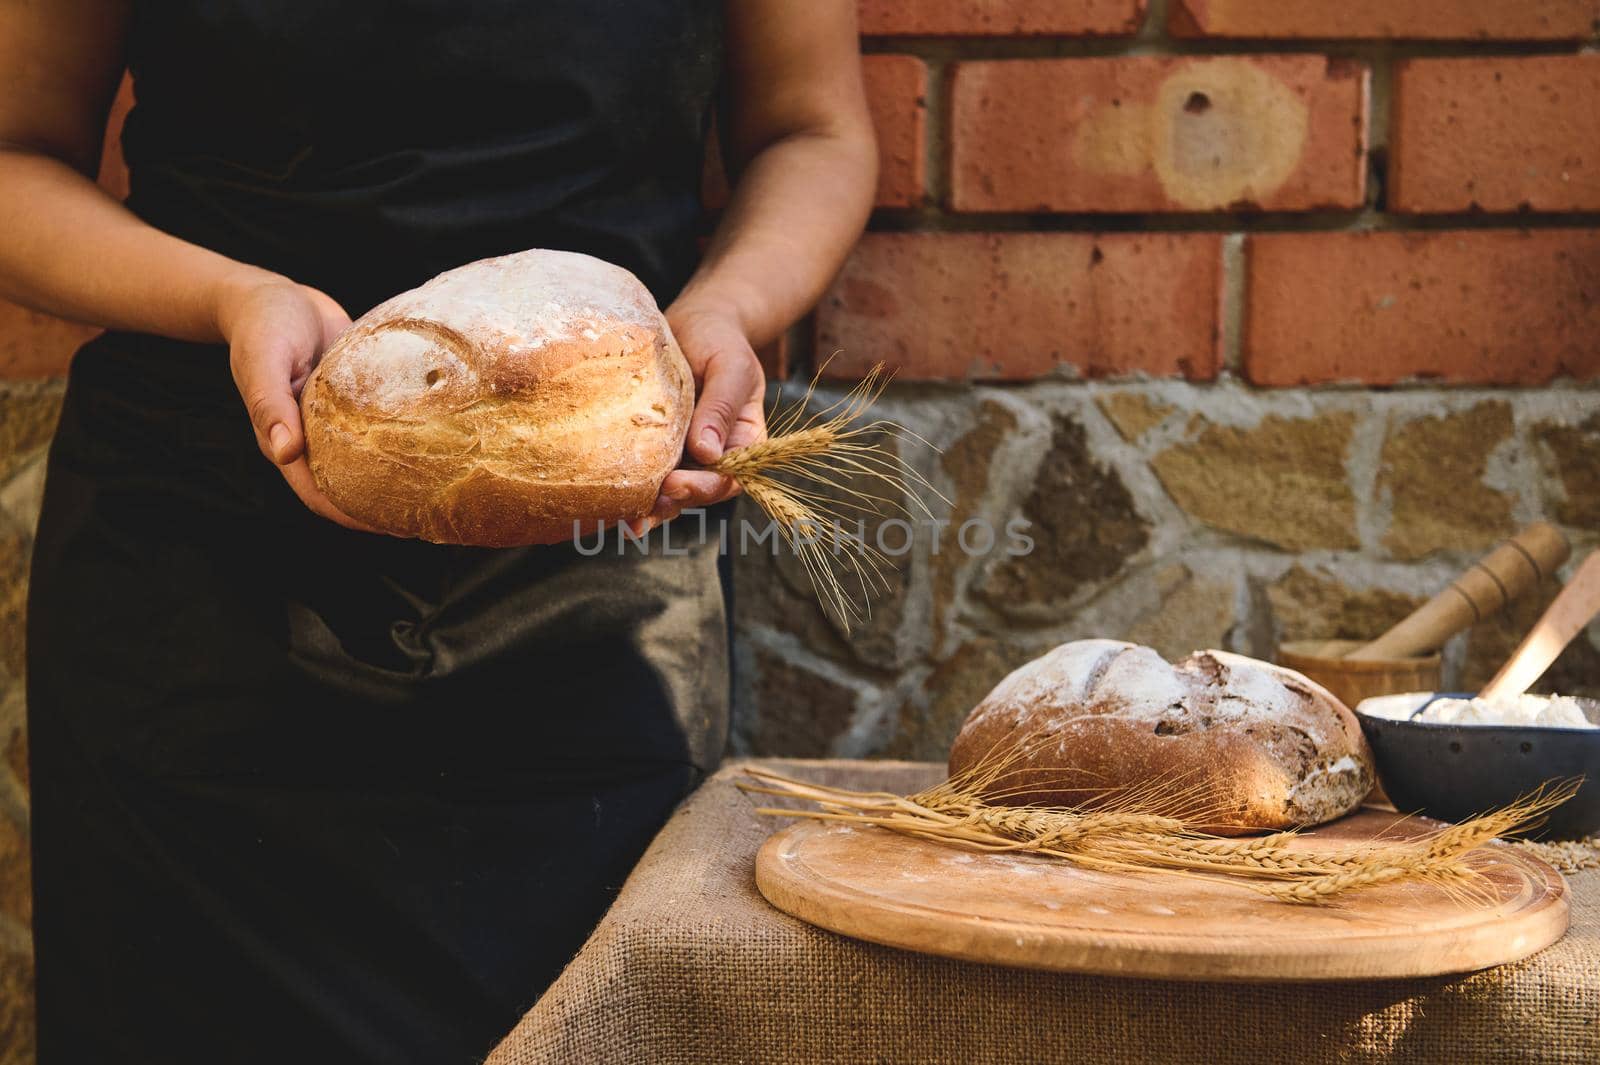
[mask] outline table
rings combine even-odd
[[[1572,926],[1563,941],[1522,962],[1466,976],[1308,985],[1211,984],[1049,973],[964,963],[860,942],[812,927],[770,907],[755,888],[752,865],[757,847],[781,822],[753,814],[753,801],[734,787],[744,763],[727,764],[678,810],[658,836],[595,933],[551,988],[492,1053],[487,1065],[547,1063],[918,1063],[955,1065],[1154,1062],[1256,1065],[1279,1062],[1600,1063],[1600,870],[1572,875]],[[941,765],[899,762],[762,760],[775,771],[849,787],[907,792],[941,777]]]

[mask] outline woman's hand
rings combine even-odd
[[[688,304],[681,300],[666,311],[669,324],[694,373],[697,398],[686,443],[686,457],[702,465],[713,465],[726,451],[758,442],[766,437],[764,410],[765,380],[763,370],[737,318],[727,311]],[[732,479],[709,471],[680,469],[668,474],[651,515],[631,524],[636,536],[674,517],[686,508],[708,506],[737,494],[738,486]]]
[[[244,402],[262,453],[275,463],[295,494],[315,513],[352,529],[375,531],[340,512],[316,486],[305,457],[305,443],[298,402],[299,393],[324,350],[350,323],[349,315],[323,292],[278,277],[256,275],[223,287],[217,303],[217,325],[230,349],[230,365],[235,383]]]
[[[687,444],[687,458],[707,466],[727,451],[765,438],[763,375],[751,346],[773,341],[819,299],[859,235],[871,209],[878,157],[862,80],[855,2],[845,0],[800,5],[789,0],[729,0],[724,4],[729,110],[722,149],[735,185],[700,265],[666,315],[700,386]],[[738,488],[730,479],[705,471],[677,470],[668,475],[651,516],[634,523],[636,534],[686,509],[730,497]]]

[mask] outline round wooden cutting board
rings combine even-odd
[[[1426,884],[1400,882],[1359,890],[1320,906],[1276,902],[1238,883],[1191,876],[1091,871],[1057,859],[1019,854],[975,853],[874,828],[804,821],[775,833],[757,854],[756,879],[762,894],[778,908],[820,927],[891,946],[974,961],[1053,970],[1212,981],[1305,980],[1422,976],[1471,971],[1526,957],[1562,937],[1568,922],[1567,886],[1555,869],[1513,848],[1491,845],[1468,855],[1496,893],[1493,903],[1463,903]],[[1368,808],[1297,838],[1294,846],[1323,848],[1383,834],[1389,839],[1438,825]]]

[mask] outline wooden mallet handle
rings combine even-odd
[[[1433,598],[1375,640],[1345,657],[1358,660],[1400,659],[1428,652],[1440,647],[1448,638],[1499,611],[1509,602],[1533,588],[1556,571],[1570,554],[1570,546],[1560,531],[1542,521],[1529,526],[1485,556]]]
[[[1538,680],[1575,636],[1600,612],[1600,550],[1587,557],[1506,663],[1480,693],[1480,697],[1487,700],[1516,698]]]

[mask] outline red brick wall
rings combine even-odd
[[[860,0],[866,81],[883,157],[873,231],[795,342],[767,354],[770,371],[788,372],[788,354],[841,349],[829,372],[850,377],[882,357],[897,365],[901,379],[1024,379],[1057,372],[1094,377],[1238,375],[1256,385],[1447,383],[1526,385],[1600,375],[1600,52],[1594,52],[1598,0],[1168,0]],[[0,301],[0,377],[54,377],[90,331]],[[119,194],[127,186],[116,135],[132,94],[125,85],[112,118],[101,182]],[[726,196],[713,175],[708,201]]]
[[[869,89],[884,146],[884,175],[872,229],[795,348],[842,352],[828,372],[851,377],[882,357],[897,365],[902,380],[1158,376],[1208,380],[1230,374],[1256,385],[1447,383],[1527,385],[1600,376],[1600,55],[1593,51],[1600,4],[1592,0],[984,0],[861,1]]]

